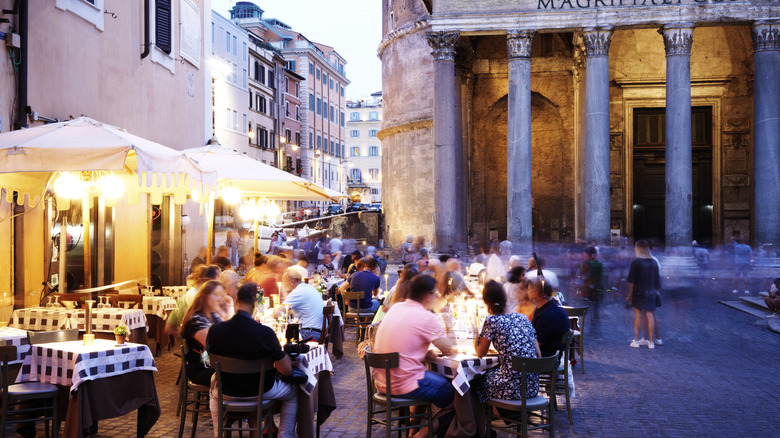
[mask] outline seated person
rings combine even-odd
[[[330,252],[323,253],[322,263],[317,266],[316,273],[322,276],[326,276],[330,275],[336,271],[335,265],[333,263],[333,258]]]
[[[193,286],[183,295],[177,299],[177,306],[166,319],[165,334],[172,335],[178,334],[184,317],[195,298],[201,286],[206,282],[210,280],[217,280],[221,274],[220,268],[215,265],[199,265],[191,275],[193,282]]]
[[[229,318],[229,314],[224,311],[226,304],[225,298],[226,294],[224,288],[220,282],[215,280],[209,280],[201,287],[192,304],[187,311],[182,324],[182,338],[187,341],[188,349],[185,358],[187,370],[187,378],[192,382],[199,385],[210,386],[211,378],[215,370],[207,366],[201,358],[205,348],[207,335],[211,326]]]
[[[774,317],[780,310],[780,278],[776,278],[770,288],[768,296],[764,298],[765,302],[769,309],[772,314],[768,317]]]
[[[523,299],[528,297],[521,297],[521,293],[525,295],[524,291],[521,292],[525,278],[525,268],[521,266],[512,267],[507,274],[507,279],[503,286],[507,299],[507,308],[509,312],[518,312],[518,306],[522,300],[527,301]]]
[[[377,299],[373,299],[378,295],[381,284],[380,277],[375,273],[379,271],[376,259],[364,257],[357,262],[357,271],[339,287],[340,294],[348,290],[355,292],[363,292],[363,299],[360,300],[360,312],[373,313],[379,309],[381,302]],[[358,307],[357,300],[350,300],[348,306],[350,311],[356,312]]]
[[[569,318],[565,310],[552,298],[553,294],[553,289],[549,283],[537,280],[530,285],[528,289],[528,294],[530,299],[536,303],[536,309],[533,315],[532,322],[535,329],[540,350],[543,357],[547,357],[555,355],[557,351],[562,351],[564,346],[561,342],[563,334],[570,330],[570,325]]]
[[[418,275],[409,280],[407,299],[392,306],[387,313],[379,327],[374,344],[374,352],[379,353],[398,352],[400,357],[399,366],[391,370],[392,393],[398,397],[430,401],[440,408],[445,408],[451,405],[454,399],[454,388],[451,382],[444,377],[426,370],[423,361],[436,358],[436,353],[430,348],[432,343],[446,354],[453,354],[457,352],[454,336],[448,337],[440,319],[430,311],[437,300],[436,279],[426,275]],[[382,392],[386,391],[385,369],[374,369],[373,374],[378,390]]]
[[[545,280],[545,282],[550,284],[553,290],[557,291],[559,288],[559,281],[556,274],[553,271],[545,269],[545,260],[540,257],[537,258],[539,265],[538,267],[533,258],[528,258],[528,268],[525,275],[527,279],[532,280],[536,280],[538,276],[539,267],[541,267],[542,274]]]
[[[512,356],[517,356],[535,358],[540,355],[539,348],[536,342],[536,332],[529,319],[521,313],[513,313],[506,306],[506,296],[500,283],[491,280],[486,283],[483,292],[483,300],[489,314],[484,322],[481,333],[475,337],[475,348],[477,356],[481,358],[487,354],[491,342],[499,355],[499,366],[488,370],[479,382],[477,393],[480,401],[484,403],[489,398],[497,398],[507,400],[518,400],[522,399],[521,373],[512,369]],[[529,374],[526,390],[526,397],[531,398],[537,395],[539,387],[539,379],[537,374]]]
[[[295,437],[298,389],[296,384],[282,382],[277,375],[289,375],[292,371],[292,362],[283,350],[273,330],[255,321],[252,317],[257,295],[257,284],[249,282],[241,286],[237,292],[236,305],[237,312],[232,318],[220,324],[211,327],[207,337],[207,349],[210,354],[249,360],[269,358],[275,362],[275,368],[266,372],[264,392],[264,399],[282,401],[278,436],[290,438]],[[235,400],[256,400],[260,375],[233,375],[223,372],[223,397]],[[216,393],[216,379],[212,379],[210,408],[214,425],[219,423]],[[214,427],[215,435],[218,429]]]
[[[229,270],[233,269],[233,265],[229,255],[229,250],[227,246],[223,245],[218,248],[216,255],[212,261],[215,265],[219,266],[221,270]]]
[[[289,291],[283,303],[288,306],[290,310],[297,318],[301,325],[300,339],[306,339],[312,337],[319,342],[322,327],[323,311],[324,304],[322,298],[322,294],[313,287],[303,282],[303,276],[302,269],[293,265],[284,272],[282,279],[282,285],[285,291]],[[275,309],[274,316],[278,317],[284,314],[285,306],[279,306]]]

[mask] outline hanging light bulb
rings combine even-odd
[[[229,187],[224,189],[222,194],[222,198],[225,203],[232,205],[234,205],[240,202],[241,196],[240,192],[237,188]]]
[[[124,191],[124,183],[121,178],[112,174],[104,177],[99,180],[100,189],[103,195],[107,198],[111,199],[115,199],[120,197]]]
[[[198,188],[197,187],[191,191],[191,199],[195,201],[195,202],[199,202],[200,198],[200,192]]]
[[[69,199],[77,199],[82,198],[84,191],[84,187],[80,178],[70,173],[65,172],[58,178],[54,185],[54,189],[57,195]]]
[[[243,219],[248,220],[254,220],[258,218],[259,214],[259,210],[257,206],[254,201],[250,201],[243,204],[239,209],[239,213]]]
[[[265,217],[269,219],[277,218],[278,217],[280,213],[280,209],[279,208],[276,204],[271,202],[266,205],[264,211]]]

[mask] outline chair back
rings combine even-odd
[[[323,320],[322,327],[320,335],[319,344],[323,346],[324,344],[326,351],[330,340],[330,333],[332,321],[335,311],[335,305],[331,302],[323,307]]]
[[[561,343],[564,345],[563,360],[564,358],[564,368],[569,361],[572,347],[572,343],[574,335],[574,333],[572,330],[568,330],[562,337]]]
[[[391,388],[391,369],[399,367],[399,352],[385,353],[371,353],[369,348],[365,348],[365,353],[364,360],[367,377],[367,387],[370,401],[373,392],[377,390],[373,382],[371,368],[377,368],[384,369],[386,378],[385,377],[386,389],[385,394],[388,400],[392,399]]]
[[[529,373],[542,374],[551,374],[551,384],[550,388],[555,388],[558,367],[560,360],[560,353],[556,353],[556,355],[542,358],[530,358],[518,356],[512,356],[512,369],[521,373],[522,402],[525,406],[527,382],[527,377]],[[554,395],[549,398],[553,399]]]
[[[361,300],[365,293],[361,291],[347,291],[342,293],[344,301],[344,306],[345,314],[349,307],[349,303],[351,300],[355,300],[357,305],[357,313],[360,314],[360,308]]]
[[[260,373],[260,380],[258,392],[259,401],[262,399],[265,377],[265,371],[269,370],[274,367],[274,362],[270,359],[257,359],[251,360],[232,358],[213,354],[209,354],[210,365],[216,369],[218,393],[221,400],[222,394],[222,373],[239,374],[255,374]]]
[[[79,330],[77,329],[65,329],[67,330],[44,331],[38,332],[28,331],[28,340],[30,345],[58,342],[74,341],[78,340]]]
[[[113,294],[109,296],[109,302],[112,307],[118,307],[130,309],[136,309],[140,308],[143,301],[143,296],[136,294]]]
[[[9,378],[8,363],[16,359],[17,353],[17,347],[13,345],[2,345],[0,348],[0,378],[1,380],[0,384],[3,397],[7,394],[7,387],[9,383]],[[6,408],[5,404],[3,404],[3,408]]]
[[[588,307],[577,307],[579,308],[565,306],[563,307],[570,319],[577,318],[576,326],[577,325],[576,329],[582,331],[584,319],[584,317],[588,312]]]

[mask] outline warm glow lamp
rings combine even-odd
[[[104,177],[99,180],[99,185],[101,192],[106,198],[115,199],[120,197],[124,191],[124,183],[120,177],[113,175],[109,175]]]
[[[63,173],[57,180],[54,185],[54,189],[57,195],[69,199],[81,199],[84,193],[84,187],[80,178],[70,173]]]
[[[230,205],[234,205],[240,202],[241,195],[238,189],[231,187],[229,187],[223,190],[222,197],[223,201]]]

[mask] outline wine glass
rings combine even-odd
[[[47,298],[48,300],[46,306],[48,308],[53,307],[52,298],[53,298],[52,296],[48,296]]]
[[[59,296],[54,296],[54,303],[52,307],[59,307],[61,306],[59,302]]]

